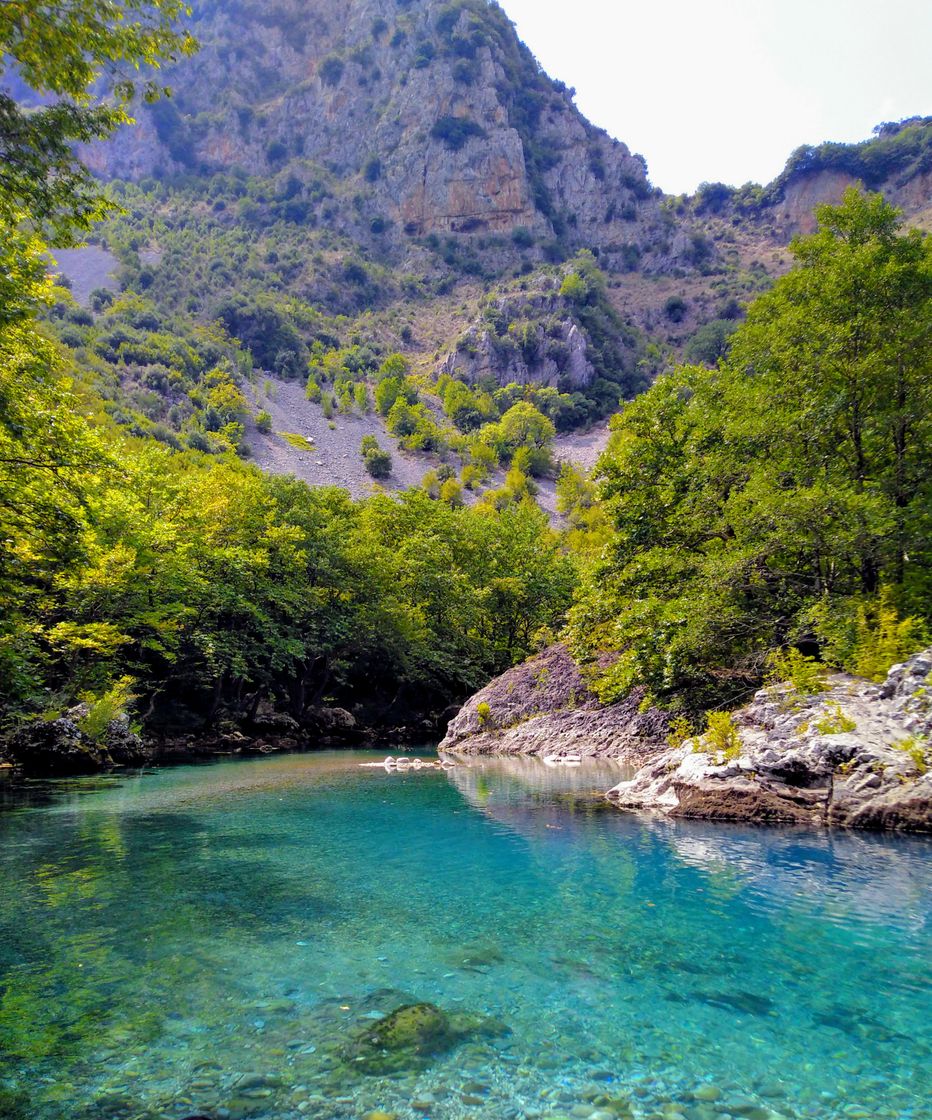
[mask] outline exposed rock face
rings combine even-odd
[[[601,248],[605,265],[642,253],[644,267],[670,264],[670,243],[658,193],[648,183],[644,160],[582,118],[565,86],[544,76],[501,9],[482,0],[415,0],[402,6],[393,0],[283,0],[261,5],[242,0],[203,0],[195,9],[193,28],[203,47],[198,55],[164,72],[175,95],[153,107],[138,106],[137,125],[87,152],[88,163],[101,175],[123,178],[242,171],[318,183],[323,196],[317,216],[359,237],[375,218],[385,225],[383,241],[434,234],[523,235],[542,242],[561,235],[569,244]]]
[[[470,699],[450,724],[439,750],[476,754],[535,754],[544,755],[577,754],[583,757],[643,758],[644,754],[662,748],[667,728],[666,716],[654,709],[641,713],[638,695],[621,704],[604,707],[589,690],[579,670],[565,646],[556,645],[499,677]]]
[[[609,796],[621,809],[658,811],[670,816],[923,831],[932,831],[932,757],[929,747],[932,724],[932,649],[891,670],[882,687],[840,673],[831,677],[827,691],[815,697],[798,697],[785,686],[763,690],[734,717],[741,739],[740,752],[730,758],[711,752],[703,740],[693,739],[650,760],[634,778],[611,789]]]
[[[594,381],[596,372],[588,356],[588,340],[586,334],[574,320],[568,302],[559,296],[559,284],[552,279],[549,290],[534,293],[501,295],[489,311],[501,323],[521,323],[525,328],[520,338],[510,333],[501,336],[494,331],[486,319],[480,319],[462,336],[441,367],[441,372],[472,385],[489,378],[503,386],[513,383],[558,387],[565,391],[584,389]]]

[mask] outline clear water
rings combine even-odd
[[[622,777],[615,765],[552,770],[531,759],[480,763],[448,772],[393,774],[359,767],[367,755],[329,754],[260,759],[31,787],[29,795],[8,793],[0,821],[0,1116],[39,1120],[177,1119],[201,1113],[217,1120],[358,1117],[381,1110],[404,1120],[427,1117],[617,1118],[932,1118],[929,971],[932,847],[926,840],[662,822],[618,814],[588,795]],[[364,1070],[356,1061],[360,1036],[399,1006],[419,1001],[509,1030],[467,1034],[443,1053],[421,1056],[392,1075]]]

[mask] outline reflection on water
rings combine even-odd
[[[481,760],[448,772],[390,773],[358,766],[376,756],[357,754],[289,756],[34,786],[6,794],[0,828],[0,1116],[17,1120],[177,1120],[197,1112],[224,1120],[353,1117],[384,1109],[400,1117],[612,1117],[929,1120],[930,844],[925,840],[657,821],[602,810],[602,792],[627,776],[614,762],[549,768],[536,759]],[[374,1060],[366,1042],[400,1005],[432,1003],[447,1016],[437,1035]]]

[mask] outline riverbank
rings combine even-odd
[[[452,721],[440,749],[466,755],[539,755],[553,759],[613,758],[638,767],[634,776],[608,790],[608,799],[620,809],[680,818],[932,832],[932,648],[891,669],[882,685],[843,673],[827,674],[815,692],[806,695],[787,683],[761,689],[749,704],[724,719],[717,733],[673,735],[669,718],[655,709],[642,710],[638,695],[618,705],[601,706],[566,650],[558,646],[497,679],[473,698]]]
[[[319,707],[308,710],[300,722],[287,714],[264,706],[252,719],[219,721],[214,727],[169,734],[143,733],[133,727],[126,715],[119,716],[91,735],[87,728],[87,707],[81,704],[54,719],[30,721],[0,742],[0,775],[27,778],[71,777],[152,765],[168,765],[205,760],[334,748],[363,748],[376,741],[411,744],[435,740],[439,732],[436,724],[425,720],[414,726],[375,726],[360,724],[352,713],[340,707]]]

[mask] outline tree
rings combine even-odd
[[[769,653],[793,642],[819,646],[828,654],[827,617],[875,615],[877,599],[887,594],[903,613],[932,619],[932,571],[928,519],[932,482],[932,245],[920,233],[899,231],[896,212],[879,198],[851,191],[840,207],[821,207],[819,233],[793,244],[798,266],[753,305],[728,357],[716,371],[687,366],[659,379],[652,389],[623,409],[600,467],[601,491],[612,522],[608,549],[593,566],[573,618],[572,641],[582,657],[613,649],[618,656],[600,677],[602,696],[615,698],[640,682],[662,693],[687,693],[699,704],[735,699],[759,682]]]
[[[150,103],[167,91],[151,79],[139,84],[133,75],[142,67],[158,68],[160,63],[193,53],[197,45],[189,33],[179,29],[179,20],[190,12],[185,0],[116,0],[103,6],[96,0],[17,0],[0,5],[0,74],[12,67],[33,93],[53,101],[25,110],[7,93],[0,94],[0,224],[8,228],[25,219],[52,236],[58,244],[71,243],[110,207],[96,182],[75,153],[73,145],[104,138],[130,119],[129,108],[137,94]]]

